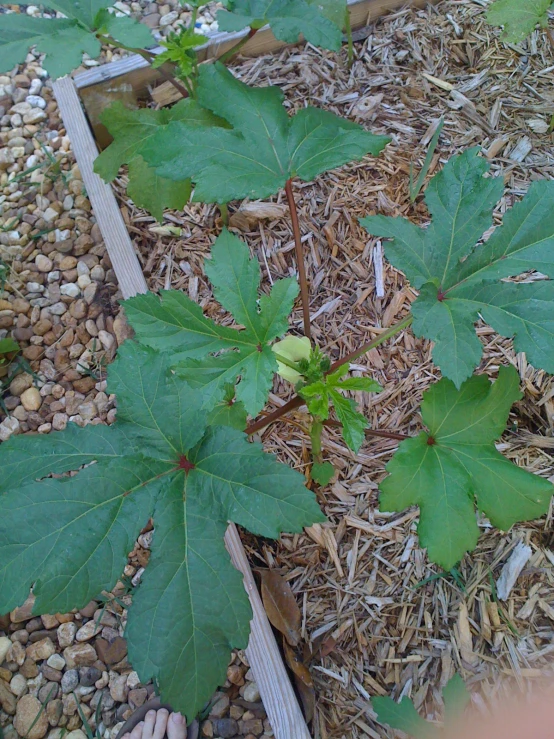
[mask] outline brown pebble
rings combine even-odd
[[[30,361],[34,361],[40,358],[43,353],[43,347],[35,345],[24,348],[22,353],[25,358]]]
[[[124,659],[127,654],[127,645],[126,640],[122,637],[118,636],[110,643],[106,640],[102,638],[97,639],[95,645],[98,655],[101,661],[108,665],[115,665]]]
[[[76,380],[73,384],[75,391],[82,393],[87,393],[91,391],[94,387],[96,383],[95,379],[89,376],[85,377],[82,377],[82,379]]]
[[[20,298],[16,298],[11,304],[12,309],[17,313],[22,313],[26,314],[30,310],[31,306],[27,300]]]
[[[19,629],[12,633],[12,641],[15,640],[20,642],[21,644],[26,645],[29,640],[29,633],[24,629]]]
[[[52,327],[52,322],[47,319],[41,319],[34,324],[33,329],[34,333],[39,336],[44,336]]]
[[[41,671],[43,675],[48,681],[57,682],[57,683],[61,682],[63,676],[62,672],[56,669],[49,666],[48,664],[44,663],[41,668]]]
[[[70,613],[64,614],[57,613],[55,615],[57,619],[60,624],[70,622],[74,620],[74,614]]]
[[[49,726],[48,720],[38,699],[29,694],[21,697],[17,705],[16,717],[14,721],[14,727],[19,735],[28,739],[42,739],[48,730]]]
[[[10,617],[12,623],[20,623],[27,620],[31,619],[31,615],[35,600],[35,596],[30,595],[27,599],[22,606],[16,608],[11,612]],[[38,620],[40,625],[41,623],[40,618]],[[26,629],[29,631],[29,628]]]
[[[30,341],[31,337],[34,335],[34,331],[32,327],[22,328],[17,327],[13,332],[13,336],[15,340],[19,342],[26,341]]]
[[[66,256],[62,258],[59,264],[59,269],[63,271],[69,270],[73,270],[76,266],[78,260],[73,256]]]
[[[39,672],[38,668],[35,661],[28,657],[27,657],[24,662],[20,667],[19,672],[27,679],[31,679],[37,677]]]
[[[75,318],[79,320],[86,318],[88,310],[87,303],[82,299],[78,299],[73,302],[70,307],[69,311],[71,315]]]

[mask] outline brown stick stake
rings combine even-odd
[[[305,336],[311,339],[311,334],[309,304],[309,295],[300,230],[296,205],[292,188],[292,179],[286,181],[285,189],[290,211],[295,243],[295,248],[300,287],[303,315],[304,332]]]

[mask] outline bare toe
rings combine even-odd
[[[186,739],[187,733],[185,718],[179,713],[172,713],[167,724],[167,729],[168,739]]]
[[[142,739],[152,739],[157,716],[157,712],[154,710],[149,710],[145,717],[144,723],[144,727],[142,733]]]
[[[169,712],[163,708],[157,711],[156,720],[152,736],[152,739],[163,739],[165,735],[168,722]]]
[[[141,722],[135,726],[132,731],[130,735],[130,739],[142,739],[144,724],[144,722]]]

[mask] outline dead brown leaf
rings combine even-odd
[[[301,612],[288,582],[276,570],[258,570],[261,580],[261,593],[264,606],[271,624],[282,633],[289,644],[296,647],[300,641]]]

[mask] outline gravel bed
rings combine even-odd
[[[11,380],[1,396],[8,414],[0,410],[0,443],[19,433],[46,433],[64,429],[69,422],[79,425],[113,423],[116,414],[115,397],[106,393],[106,367],[128,335],[128,325],[118,316],[120,291],[53,96],[51,82],[37,58],[30,54],[24,67],[0,76],[0,265],[7,267],[7,280],[0,292],[0,338],[10,336],[18,341],[26,367]],[[144,532],[131,555],[122,581],[113,591],[79,611],[35,617],[31,615],[32,600],[10,614],[0,615],[0,725],[5,739],[59,739],[68,732],[69,739],[86,739],[87,724],[105,739],[112,739],[133,710],[144,703],[155,688],[152,684],[143,685],[128,660],[124,632],[127,607],[148,559],[152,533]],[[244,653],[234,653],[224,686],[213,698],[201,726],[202,737],[269,739],[273,734]],[[175,0],[162,5],[153,3],[117,3],[122,11],[132,10],[164,36],[190,14]],[[0,383],[5,383],[8,369],[0,365]],[[205,12],[200,21],[213,24],[213,17]],[[27,6],[27,12],[38,12],[38,7]]]

